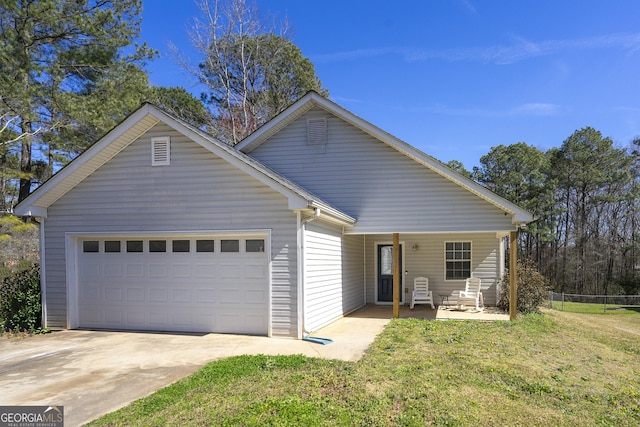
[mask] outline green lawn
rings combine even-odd
[[[299,356],[242,356],[211,363],[192,376],[96,421],[91,425],[143,426],[155,425],[278,426],[354,425],[369,426],[474,426],[575,426],[579,425],[636,426],[640,424],[640,313],[612,317],[545,310],[544,315],[528,315],[515,322],[437,321],[406,319],[392,321],[359,362],[330,361]]]
[[[569,302],[565,301],[563,306],[562,301],[552,301],[552,308],[569,312],[591,314],[603,314],[620,316],[632,316],[640,312],[640,306],[632,306],[611,304],[595,303],[587,303]]]

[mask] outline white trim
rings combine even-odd
[[[296,282],[297,290],[297,306],[296,310],[297,328],[297,339],[302,339],[304,332],[305,305],[304,294],[304,287],[305,259],[304,255],[305,247],[305,237],[304,226],[302,222],[302,214],[300,211],[296,211],[297,249],[297,278]]]
[[[392,305],[394,302],[386,302],[378,300],[378,285],[379,287],[378,279],[379,281],[378,272],[379,268],[378,251],[378,246],[388,246],[393,245],[393,241],[375,241],[374,246],[374,304],[379,305]],[[400,271],[401,285],[400,283],[401,290],[400,297],[400,305],[404,305],[405,301],[405,294],[404,290],[405,282],[405,276],[404,271]],[[403,240],[399,242],[401,250],[402,262],[404,268],[406,262],[405,251],[405,241]]]
[[[45,236],[45,218],[41,216],[39,227],[39,245],[40,267],[40,279],[42,318],[42,327],[46,329],[48,324],[47,315],[47,302],[46,279]]]
[[[66,232],[65,238],[66,279],[67,307],[67,329],[76,329],[79,325],[78,287],[77,255],[78,241],[81,236]]]
[[[267,258],[267,273],[268,277],[267,292],[267,336],[271,338],[273,334],[272,297],[273,284],[272,281],[273,276],[272,272],[273,268],[272,263],[271,249],[272,241],[272,230],[267,228],[266,233],[267,242],[265,242],[265,251]]]
[[[447,270],[446,263],[447,265],[446,252],[447,252],[446,247],[447,243],[470,243],[470,257],[469,261],[470,265],[469,273],[471,278],[473,275],[473,239],[466,239],[464,240],[445,240],[443,243],[443,280],[446,282],[462,282],[466,281],[466,278],[461,278],[447,279]]]

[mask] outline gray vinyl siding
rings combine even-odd
[[[496,207],[344,121],[316,107],[306,113],[252,151],[250,155],[358,220],[356,225],[346,232],[350,234],[405,232],[467,232],[512,230],[511,217]],[[307,118],[327,117],[328,125],[328,142],[324,145],[306,145]]]
[[[295,213],[288,209],[287,199],[165,125],[159,123],[49,207],[45,223],[46,241],[46,268],[48,323],[49,327],[66,327],[65,233],[157,232],[209,230],[222,231],[271,229],[271,290],[272,332],[274,336],[297,336],[297,238]],[[151,167],[151,137],[167,135],[171,136],[171,165]]]
[[[349,313],[361,307],[365,304],[365,245],[364,247],[365,237],[362,235],[343,235],[343,262],[342,266],[343,272],[343,310],[345,314]]]
[[[312,332],[334,321],[364,304],[363,256],[364,250],[362,236],[343,236],[341,227],[315,221],[306,225],[305,236],[304,290],[305,310],[305,322],[304,327],[307,332]]]
[[[403,289],[405,303],[410,301],[410,296],[413,289],[413,282],[415,277],[424,276],[429,279],[429,287],[433,292],[435,304],[440,304],[440,295],[450,295],[455,291],[464,290],[466,280],[445,280],[445,242],[472,242],[472,257],[471,264],[472,276],[481,278],[483,297],[486,305],[496,305],[496,287],[500,279],[501,271],[500,242],[495,233],[476,233],[474,234],[400,234],[400,240],[404,247],[403,268],[407,273],[404,279]],[[389,243],[392,239],[392,235],[366,235],[367,273],[367,303],[375,303],[375,288],[377,284],[376,243]],[[417,244],[416,250],[411,249]]]

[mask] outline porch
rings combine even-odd
[[[412,311],[407,304],[399,306],[399,318],[409,318],[439,320],[447,320],[451,319],[462,320],[490,321],[501,320],[509,321],[509,313],[503,312],[493,307],[487,307],[482,311],[477,311],[472,308],[462,310],[450,307],[445,307],[436,305],[436,309],[432,309],[429,305],[426,304],[416,305]],[[383,319],[389,319],[393,317],[393,307],[389,305],[381,305],[367,304],[367,305],[344,317],[360,318]]]

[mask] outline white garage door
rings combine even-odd
[[[165,237],[160,236],[83,238],[79,240],[77,293],[78,299],[78,322],[80,327],[139,330],[232,333],[266,335],[268,331],[268,269],[266,236],[215,235],[211,236],[187,236]]]

